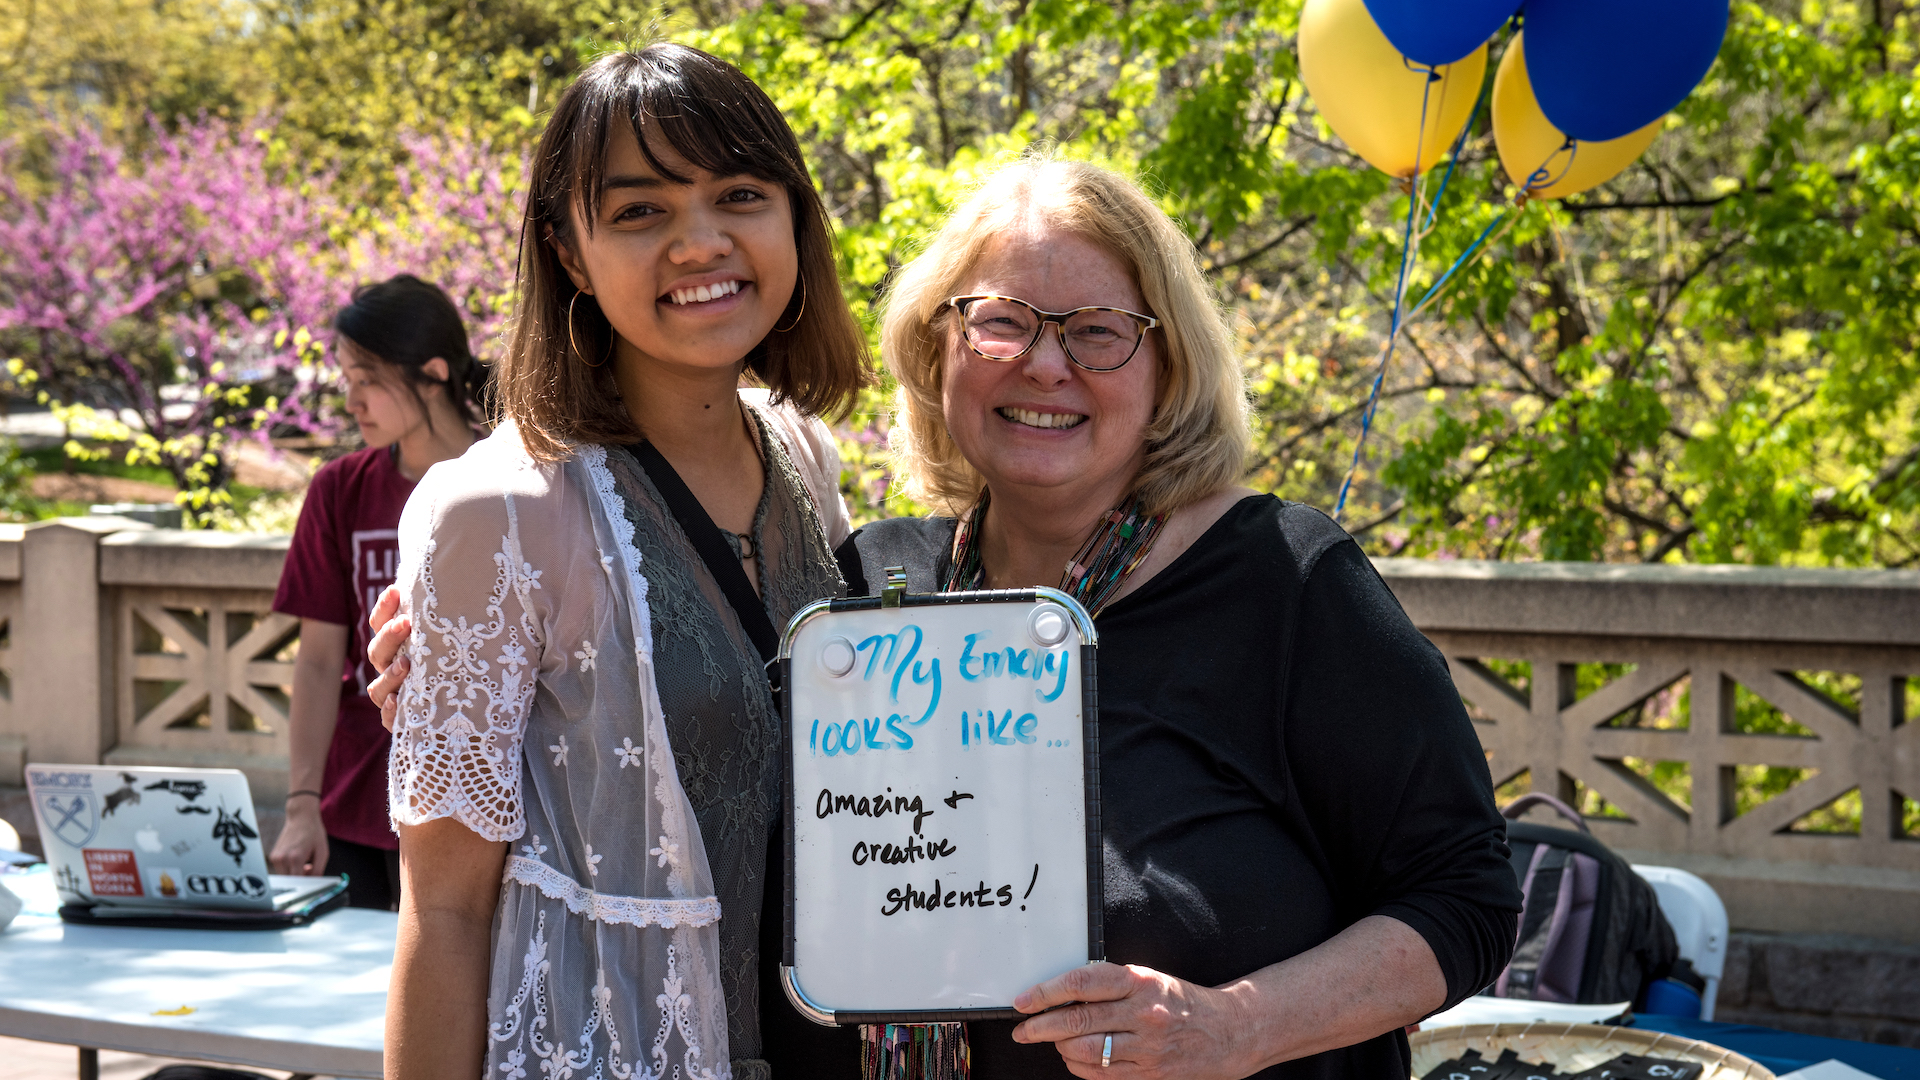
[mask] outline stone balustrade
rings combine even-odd
[[[1679,866],[1705,877],[1723,895],[1735,927],[1794,933],[1852,933],[1920,945],[1920,722],[1920,601],[1920,572],[1701,566],[1504,563],[1383,559],[1376,565],[1417,626],[1444,652],[1477,725],[1495,783],[1547,792],[1584,806],[1593,834],[1634,861]],[[1798,782],[1754,805],[1757,766],[1791,769]]]
[[[1547,791],[1588,806],[1592,831],[1633,860],[1691,868],[1720,889],[1737,927],[1790,933],[1846,932],[1920,944],[1920,715],[1920,572],[1575,564],[1521,564],[1383,559],[1376,564],[1417,625],[1443,650],[1475,718],[1496,784]],[[222,766],[246,770],[260,804],[276,807],[286,791],[286,717],[298,623],[268,611],[288,539],[159,530],[123,519],[91,517],[0,528],[0,789],[19,786],[25,761]],[[1744,805],[1742,779],[1755,765],[1796,768],[1798,782],[1758,805]],[[1742,729],[1740,718],[1760,711],[1777,720],[1764,734]],[[5,815],[30,836],[34,823],[13,800]],[[1820,832],[1806,822],[1825,813]]]

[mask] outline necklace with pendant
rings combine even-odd
[[[1146,559],[1171,514],[1145,515],[1137,497],[1132,497],[1102,516],[1098,526],[1066,564],[1058,587],[1095,615],[1109,603],[1127,579]],[[958,521],[952,549],[951,568],[944,586],[947,592],[983,589],[985,573],[978,541],[988,504],[987,493],[983,492],[977,504]]]

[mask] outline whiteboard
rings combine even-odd
[[[786,729],[785,813],[787,870],[783,978],[789,998],[806,1016],[827,1024],[940,1022],[1012,1016],[1015,994],[1070,969],[1103,958],[1094,629],[1083,607],[1056,589],[908,595],[894,608],[873,597],[819,602],[797,614],[787,629],[780,656]]]

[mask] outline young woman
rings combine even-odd
[[[478,418],[473,391],[484,382],[485,368],[473,359],[461,316],[442,289],[404,274],[358,290],[334,320],[348,408],[367,447],[328,464],[312,479],[272,609],[301,618],[301,634],[290,714],[290,782],[285,825],[270,856],[274,871],[293,874],[348,873],[351,904],[390,909],[399,901],[398,852],[388,817],[386,764],[391,740],[366,692],[367,615],[394,576],[400,514],[418,479],[435,463],[460,456],[474,440]]]
[[[389,776],[405,886],[388,1015],[385,1071],[394,1077],[764,1076],[756,977],[763,880],[778,794],[778,720],[750,629],[842,587],[831,550],[848,531],[832,440],[816,416],[844,410],[867,376],[864,340],[839,291],[828,221],[791,132],[770,99],[737,70],[693,48],[658,45],[597,60],[560,99],[532,161],[514,334],[498,375],[503,428],[423,481],[402,519],[400,583],[412,616]],[[767,390],[739,392],[743,370]]]

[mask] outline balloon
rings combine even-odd
[[[1520,0],[1366,0],[1366,7],[1385,37],[1401,52],[1417,63],[1433,66],[1457,62],[1482,45],[1518,10]]]
[[[1628,135],[1667,113],[1689,94],[1709,69],[1718,52],[1729,22],[1728,0],[1524,0],[1523,25],[1532,45],[1527,65],[1535,96],[1554,127],[1583,142],[1601,142]]]
[[[1298,43],[1301,75],[1318,108],[1334,131],[1360,156],[1389,175],[1404,178],[1419,174],[1444,157],[1474,111],[1485,74],[1486,52],[1484,46],[1459,61],[1433,70],[1410,65],[1378,29],[1362,0],[1308,0],[1300,16]]]
[[[1492,114],[1495,140],[1501,162],[1512,181],[1525,190],[1536,171],[1544,175],[1530,191],[1532,197],[1561,198],[1587,190],[1617,175],[1642,154],[1664,126],[1664,116],[1623,137],[1603,142],[1578,142],[1572,150],[1565,149],[1566,136],[1549,121],[1533,95],[1523,45],[1531,30],[1516,35],[1497,69],[1492,98]]]

